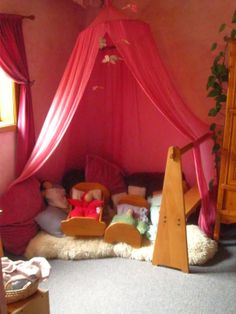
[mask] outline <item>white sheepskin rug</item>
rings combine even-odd
[[[41,256],[50,259],[54,259],[75,260],[95,258],[114,257],[120,257],[133,259],[143,261],[151,261],[153,252],[153,243],[146,243],[140,248],[134,248],[124,243],[110,244],[104,242],[102,238],[95,238],[83,239],[65,236],[66,237],[59,238],[52,236],[45,232],[41,231],[29,243],[25,252],[25,257],[30,258],[37,256]],[[189,265],[201,265],[205,263],[213,257],[217,251],[217,242],[209,238],[195,225],[187,225],[188,252],[189,256]]]

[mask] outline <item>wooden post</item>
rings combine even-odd
[[[165,266],[182,270],[187,273],[189,272],[188,254],[187,247],[186,225],[185,206],[183,189],[182,178],[181,153],[179,148],[175,147],[170,147],[168,151],[167,163],[165,173],[162,198],[158,228],[156,239],[154,246],[153,259],[152,261],[153,265]]]

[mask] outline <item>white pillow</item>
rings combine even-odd
[[[129,195],[125,192],[120,192],[122,193],[113,194],[111,198],[112,198],[112,201],[115,208],[117,207],[119,200],[125,196]]]
[[[146,188],[144,187],[135,186],[129,185],[128,188],[128,194],[133,195],[135,195],[140,196],[145,198],[146,192]]]

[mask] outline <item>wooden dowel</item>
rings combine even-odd
[[[196,140],[197,141],[192,142],[181,148],[180,147],[180,151],[181,155],[188,151],[190,149],[194,147],[194,145],[198,144],[196,145],[198,145],[204,141],[212,135],[211,133],[207,133],[205,134]]]

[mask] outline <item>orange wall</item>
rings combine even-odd
[[[212,43],[221,39],[221,35],[218,34],[218,29],[221,23],[230,21],[236,6],[235,0],[216,0],[212,1],[206,0],[183,0],[179,1],[173,0],[113,0],[114,5],[122,9],[126,3],[136,2],[138,9],[137,14],[130,12],[127,8],[125,11],[132,17],[139,18],[149,23],[161,55],[180,93],[187,104],[198,117],[206,122],[210,122],[207,113],[211,105],[210,99],[206,97],[206,84],[213,57],[210,48]],[[24,20],[24,31],[30,76],[35,82],[32,88],[34,112],[36,127],[36,133],[38,134],[73,46],[77,33],[95,17],[97,9],[93,8],[86,10],[81,8],[71,0],[0,0],[0,12],[24,14],[24,15],[33,14],[37,17],[34,21]],[[10,133],[0,134],[0,171],[1,175],[0,188],[0,193],[14,175],[14,135]]]

